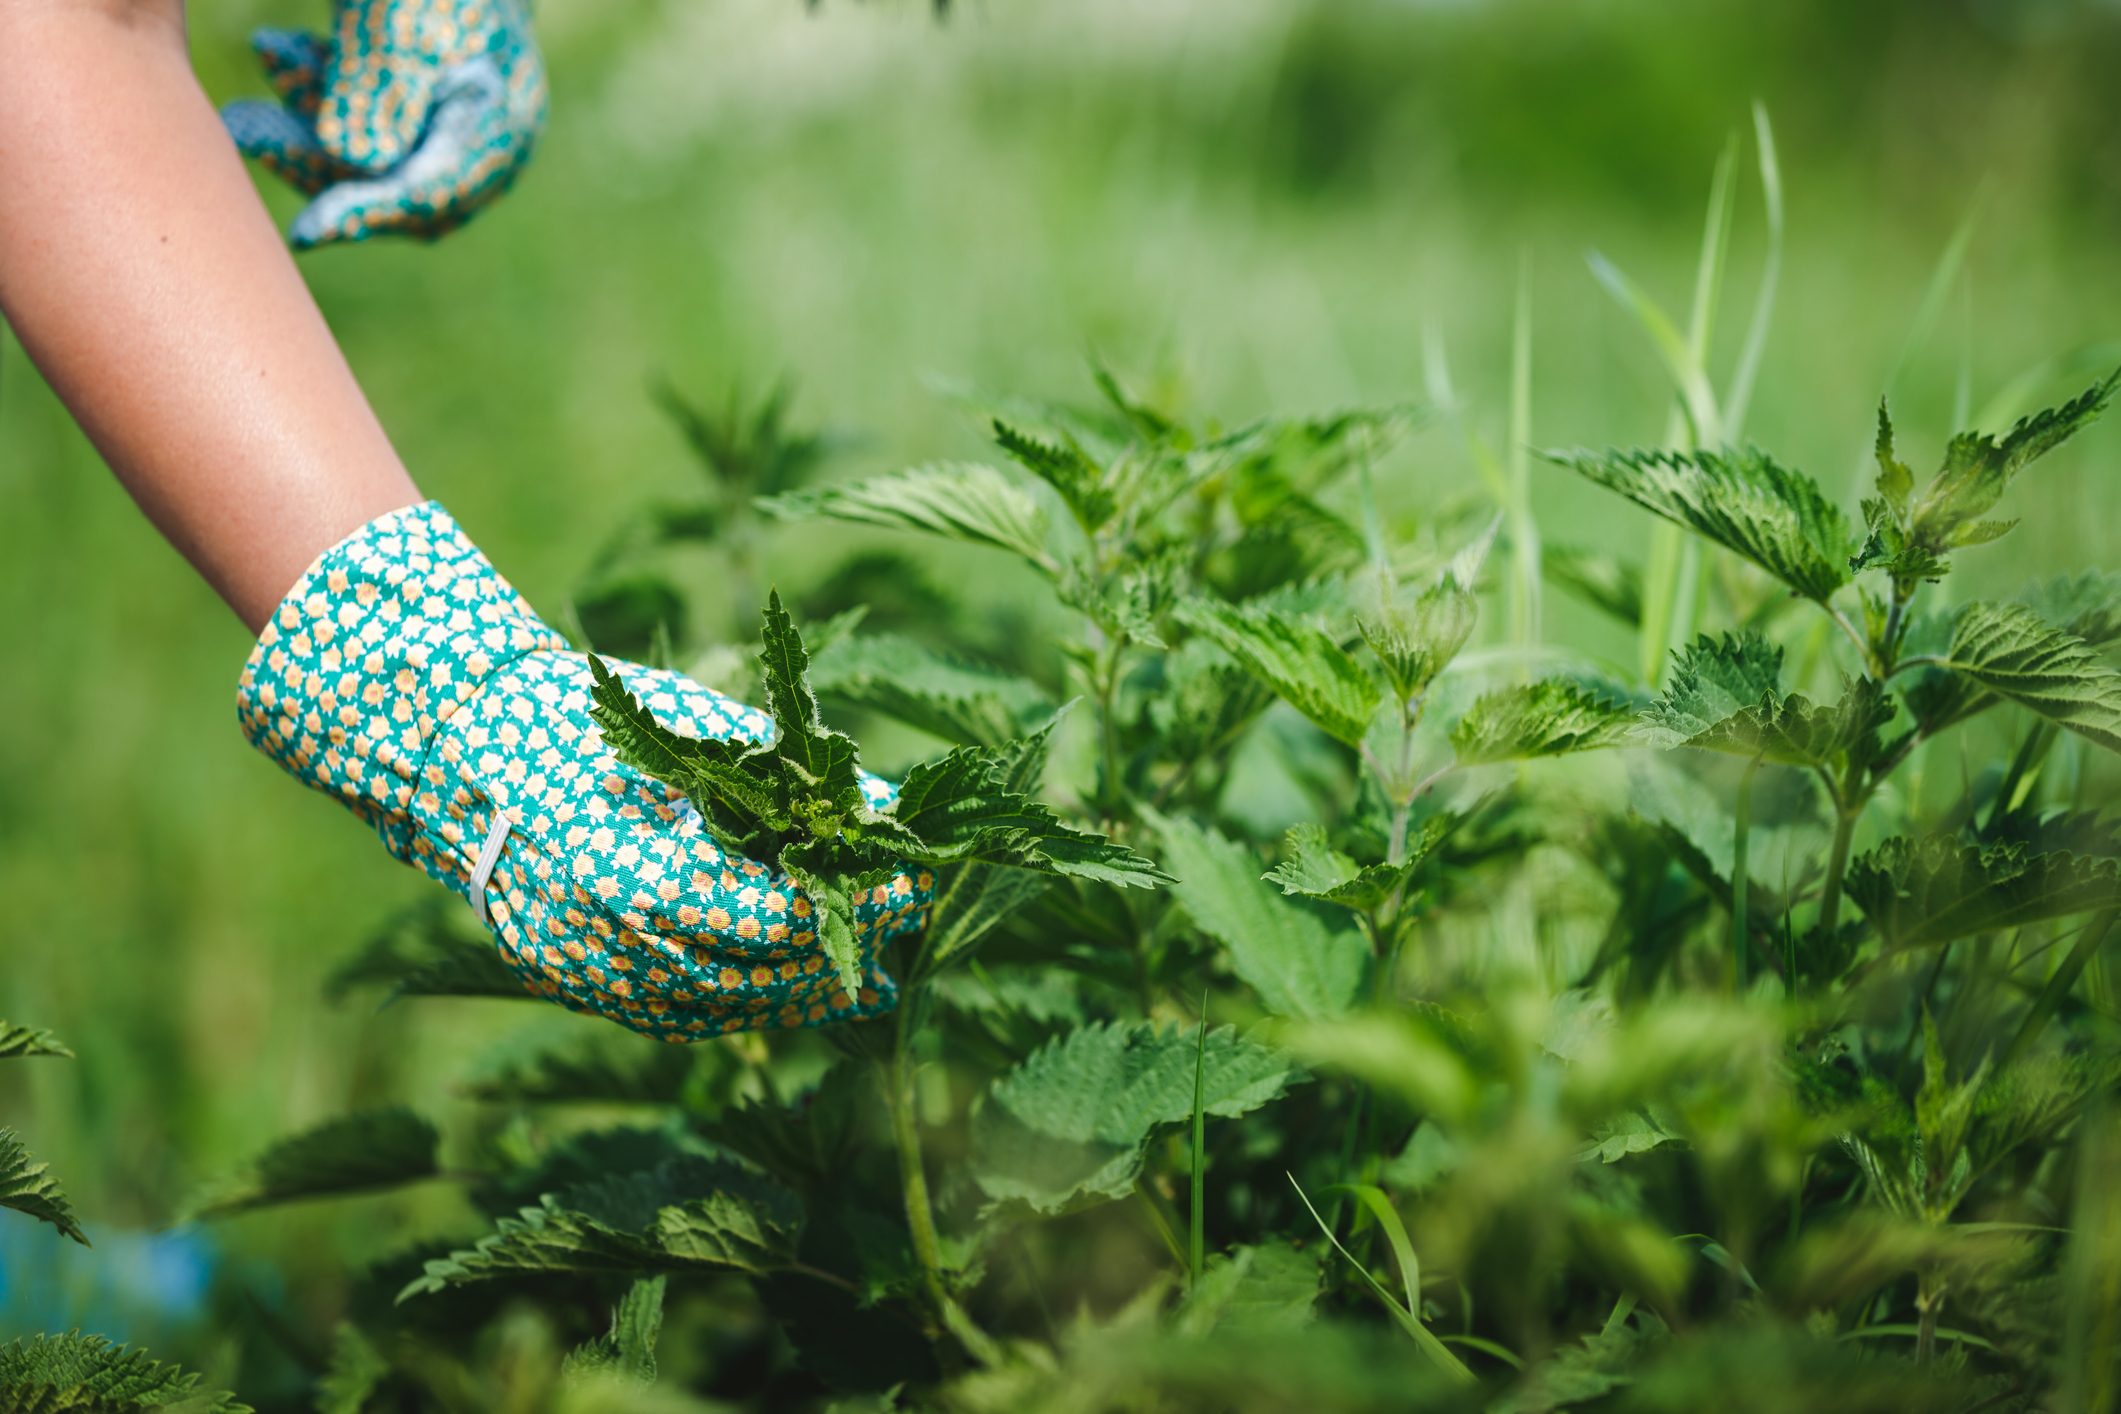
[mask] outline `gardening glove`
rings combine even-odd
[[[884,941],[924,926],[933,882],[928,870],[903,872],[861,899],[853,921],[864,982],[850,997],[820,944],[812,902],[783,875],[720,847],[698,810],[678,791],[615,760],[590,716],[591,664],[536,616],[439,505],[429,502],[386,514],[324,553],[296,584],[263,630],[240,679],[239,716],[247,739],[304,782],[338,797],[375,829],[391,853],[458,891],[495,933],[503,958],[534,992],[662,1039],[685,1042],[737,1030],[801,1026],[887,1011],[896,988],[874,959]],[[767,740],[771,719],[671,671],[617,662],[609,665],[661,723],[690,736]],[[865,776],[863,791],[880,808],[896,798],[893,786]]]
[[[257,31],[252,42],[281,101],[239,100],[224,107],[223,118],[238,148],[314,199],[289,228],[290,242],[299,249],[396,232],[432,239],[462,224],[509,186],[527,161],[547,110],[547,79],[520,0],[334,0],[332,37],[269,29]]]

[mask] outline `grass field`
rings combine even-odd
[[[1519,281],[1533,322],[1530,436],[1541,447],[1657,442],[1670,412],[1664,373],[1636,322],[1597,285],[1585,254],[1600,251],[1674,311],[1687,307],[1711,172],[1733,142],[1739,195],[1716,358],[1735,357],[1765,243],[1750,140],[1756,99],[1773,120],[1787,202],[1788,247],[1749,434],[1854,503],[1881,392],[1927,461],[1951,424],[2051,358],[2070,364],[2028,384],[2027,405],[2071,390],[2121,331],[2121,143],[2110,121],[2121,7],[2094,3],[1691,4],[1345,0],[984,0],[934,20],[924,5],[846,0],[547,0],[539,19],[556,89],[550,133],[515,195],[440,246],[373,245],[305,257],[311,284],[407,462],[537,605],[560,608],[599,544],[641,500],[694,484],[686,449],[649,395],[659,379],[706,399],[791,377],[800,418],[845,435],[838,473],[980,452],[981,429],[949,387],[1077,397],[1093,352],[1134,380],[1232,424],[1259,413],[1433,398],[1437,350],[1473,423],[1500,442]],[[0,1221],[0,1337],[87,1322],[214,1374],[235,1332],[267,1317],[313,1348],[326,1337],[355,1257],[460,1220],[446,1193],[293,1209],[151,1244],[199,1182],[277,1133],[418,1084],[525,1024],[513,1008],[461,1008],[447,1027],[318,996],[333,962],[428,885],[384,856],[359,824],[293,788],[239,739],[231,703],[247,635],[138,516],[11,342],[0,386],[0,1015],[58,1030],[80,1059],[0,1074],[0,1111],[66,1179],[95,1251]],[[2121,428],[2109,420],[2061,452],[2017,508],[2027,526],[1967,571],[1974,586],[2121,559]],[[1548,538],[1635,552],[1650,522],[1552,466],[1536,465],[1534,508]],[[1383,468],[1386,501],[1409,515],[1479,493],[1461,435],[1439,416]],[[242,41],[250,24],[300,18],[248,0],[193,15],[198,68],[217,100],[258,91]],[[807,524],[772,531],[770,574],[784,588],[813,584],[864,536]],[[1616,661],[1633,651],[1616,629],[1552,596],[1548,636]],[[698,558],[681,567],[712,605],[718,567]]]

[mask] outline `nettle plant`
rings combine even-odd
[[[786,869],[814,899],[835,964],[852,967],[851,906],[901,861],[932,871],[937,900],[926,932],[888,945],[900,1005],[877,1021],[671,1047],[555,1013],[460,1085],[478,1115],[443,1168],[439,1129],[407,1108],[361,1112],[287,1140],[201,1198],[203,1214],[446,1177],[484,1230],[382,1259],[358,1284],[320,1385],[341,1408],[478,1404],[498,1391],[553,1406],[934,1407],[967,1410],[1697,1407],[1735,1398],[1767,1408],[2094,1407],[2113,1393],[2121,1213],[2097,1175],[2120,1155],[2111,979],[2099,952],[2121,897],[2121,849],[2072,742],[2121,747],[2121,680],[2098,655],[2121,634],[2121,584],[2089,574],[2003,602],[1946,604],[1938,586],[2023,469],[2096,415],[2112,383],[1997,435],[1961,434],[1919,485],[1881,416],[1877,483],[1858,531],[1813,481],[1750,449],[1556,456],[1707,543],[1701,602],[1729,615],[1645,683],[1531,638],[1539,573],[1640,629],[1640,581],[1540,547],[1518,462],[1495,498],[1411,522],[1375,494],[1393,446],[1417,420],[1403,407],[1223,428],[1191,423],[1098,372],[1095,405],[1007,403],[989,424],[995,455],[765,495],[764,516],[880,527],[1017,563],[1009,596],[952,592],[915,556],[871,548],[766,612],[754,692],[777,725],[764,747],[676,738],[607,678],[596,710],[615,750],[688,793],[731,845]],[[407,996],[522,995],[460,910],[430,905],[404,917],[347,964],[333,986]],[[1900,782],[1978,716],[2016,734],[1941,807]],[[947,747],[907,770],[892,809],[863,803],[853,733]],[[1509,644],[1479,642],[1496,579],[1512,603]],[[733,659],[661,626],[676,658]],[[710,550],[723,516],[691,522]]]

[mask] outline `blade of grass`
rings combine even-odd
[[[1373,1184],[1344,1184],[1328,1187],[1327,1192],[1344,1193],[1354,1198],[1384,1232],[1400,1270],[1408,1311],[1418,1314],[1421,1308],[1419,1263],[1401,1219],[1385,1193]]]
[[[1511,539],[1515,573],[1511,607],[1513,641],[1526,648],[1538,643],[1541,617],[1541,552],[1538,530],[1532,512],[1530,492],[1531,440],[1530,423],[1532,336],[1530,301],[1530,266],[1528,254],[1521,254],[1513,325],[1510,418],[1506,462],[1508,497],[1505,508],[1511,519]]]
[[[1192,1101],[1191,1130],[1192,1139],[1189,1253],[1189,1282],[1197,1282],[1204,1265],[1204,1197],[1205,1191],[1204,1102],[1205,1040],[1208,1028],[1208,995],[1204,992],[1202,999],[1202,1013],[1196,1037],[1196,1061]]]
[[[1782,182],[1773,134],[1766,108],[1756,100],[1753,109],[1754,129],[1767,235],[1767,245],[1753,310],[1723,407],[1724,436],[1733,442],[1740,438],[1763,355],[1779,283],[1784,241],[1784,214]]]
[[[1293,1176],[1289,1173],[1288,1178],[1303,1204],[1335,1249],[1354,1267],[1367,1286],[1424,1353],[1448,1375],[1463,1383],[1470,1384],[1478,1382],[1471,1370],[1433,1333],[1412,1313],[1403,1307],[1384,1287],[1340,1242]]]

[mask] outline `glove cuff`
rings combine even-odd
[[[367,524],[322,554],[277,607],[246,662],[239,684],[238,715],[246,739],[302,782],[339,798],[374,828],[394,856],[414,863],[421,794],[440,784],[427,758],[439,730],[496,672],[529,653],[566,648],[565,639],[541,621],[439,504],[431,501],[395,510]]]

